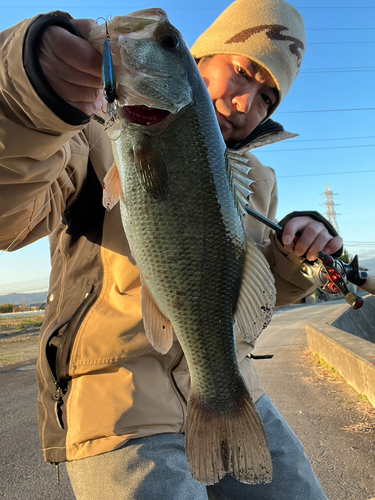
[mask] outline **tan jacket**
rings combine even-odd
[[[69,461],[91,456],[115,449],[131,438],[167,432],[184,432],[190,378],[185,358],[178,341],[166,355],[158,354],[150,345],[144,333],[140,307],[140,284],[138,268],[132,259],[122,227],[118,205],[110,212],[105,211],[101,202],[102,179],[113,161],[111,145],[101,125],[92,120],[85,126],[72,126],[62,120],[41,100],[31,84],[22,64],[22,51],[25,35],[32,20],[27,20],[0,34],[0,57],[3,62],[0,72],[0,248],[14,250],[50,234],[52,269],[44,322],[40,339],[40,349],[37,368],[39,429],[45,460],[51,462]],[[286,252],[266,227],[254,219],[246,217],[246,229],[262,247],[269,261],[277,283],[279,304],[289,303],[309,293],[311,286],[299,272],[299,260]],[[252,168],[250,176],[253,180],[251,204],[260,213],[274,220],[277,202],[276,180],[273,169],[264,166],[245,148],[238,153],[247,157]],[[254,346],[238,341],[238,353],[241,369],[254,399],[258,399],[264,392],[248,355]]]

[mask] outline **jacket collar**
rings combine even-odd
[[[256,129],[250,133],[247,137],[233,145],[228,145],[228,148],[240,152],[247,151],[267,145],[273,144],[277,142],[298,136],[298,134],[292,133],[285,131],[281,124],[270,119],[269,119],[257,126]]]

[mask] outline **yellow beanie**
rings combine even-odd
[[[269,116],[286,95],[298,73],[304,53],[306,41],[303,19],[297,10],[284,0],[235,0],[197,40],[191,48],[192,56],[198,60],[205,56],[220,54],[232,54],[245,56],[267,69],[275,81],[280,94],[278,102],[273,106]]]

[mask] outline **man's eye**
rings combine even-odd
[[[271,106],[273,104],[271,98],[266,94],[261,94],[261,96],[263,100],[266,105]]]
[[[242,76],[248,76],[247,72],[243,67],[239,66],[237,66],[237,70],[236,68],[238,74]]]

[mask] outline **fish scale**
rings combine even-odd
[[[192,350],[195,355],[206,351],[208,360],[212,360],[217,350],[225,352],[226,363],[221,368],[229,373],[233,371],[232,365],[225,370],[225,365],[235,364],[235,349],[233,335],[225,335],[219,332],[232,332],[234,303],[239,289],[241,273],[241,262],[235,255],[241,253],[235,245],[242,242],[244,238],[241,224],[235,224],[238,234],[224,224],[221,204],[218,199],[222,190],[231,204],[226,210],[233,210],[232,219],[239,220],[229,189],[225,174],[221,176],[223,181],[218,185],[214,183],[211,165],[207,161],[207,154],[201,129],[195,125],[191,127],[193,137],[189,138],[197,153],[197,158],[192,157],[191,151],[186,155],[186,126],[196,122],[195,107],[189,105],[182,114],[178,123],[174,122],[154,144],[161,151],[168,167],[169,195],[166,203],[152,198],[141,188],[135,169],[127,169],[121,181],[123,185],[125,202],[121,204],[124,225],[133,255],[148,286],[160,309],[171,322],[185,352]],[[221,371],[206,369],[209,363],[203,362],[198,365],[188,365],[196,388],[203,384],[216,394],[215,388],[219,382],[223,391],[225,382],[220,383]],[[130,125],[124,132],[123,140],[119,140],[121,155],[116,158],[116,163],[133,164],[131,145],[134,141]],[[214,167],[225,173],[224,149],[220,148],[222,152],[221,163],[217,162]],[[183,307],[175,308],[174,303],[182,301],[175,292],[179,290],[184,292]],[[233,391],[231,385],[223,399],[232,396]],[[216,343],[212,346],[211,331],[215,331]],[[222,350],[218,345],[218,339],[224,339]],[[167,146],[172,143],[176,145],[170,152]],[[150,258],[156,251],[158,259]],[[131,200],[127,193],[128,189],[132,193]],[[211,334],[207,337],[203,336],[206,331]],[[200,376],[197,368],[204,371]],[[143,221],[147,213],[147,224]],[[190,251],[186,257],[187,247]],[[224,317],[223,310],[228,311]]]

